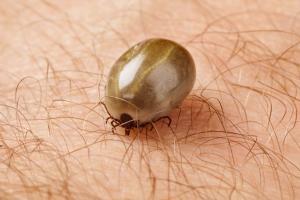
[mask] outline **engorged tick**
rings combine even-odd
[[[116,62],[113,66],[109,74],[106,88],[106,92],[103,105],[104,105],[112,120],[111,124],[114,128],[118,126],[125,128],[126,135],[129,135],[131,129],[136,128],[143,127],[162,118],[168,118],[170,123],[170,118],[167,116],[172,109],[180,105],[184,98],[190,93],[195,81],[195,65],[191,55],[184,47],[172,41],[165,39],[148,39],[135,45],[125,52]]]

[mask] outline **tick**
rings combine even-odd
[[[168,118],[170,126],[171,120],[168,116],[171,110],[180,105],[184,99],[190,92],[194,84],[196,75],[195,66],[192,56],[184,47],[173,41],[165,39],[148,39],[137,44],[126,51],[115,63],[112,67],[108,77],[108,80],[105,91],[104,105],[110,117],[113,130],[119,126],[125,128],[125,134],[129,135],[131,129],[136,128],[143,127],[156,121],[162,118]]]

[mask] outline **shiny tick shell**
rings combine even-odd
[[[120,123],[120,125],[128,129],[134,126],[142,125],[150,122],[164,116],[168,115],[170,111],[181,103],[191,90],[195,81],[195,65],[191,55],[185,48],[175,42],[164,39],[148,39],[135,45],[125,52],[116,62],[111,69],[108,78],[108,82],[106,86],[106,92],[104,102],[109,113],[113,119]]]

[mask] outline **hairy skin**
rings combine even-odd
[[[153,0],[111,1],[16,1],[2,0],[0,4],[0,112],[0,199],[300,199],[300,193],[300,127],[298,122],[300,73],[300,43],[299,0],[244,1],[240,0],[230,1],[181,0],[167,1]],[[147,129],[137,130],[126,136],[123,129],[118,129],[116,134],[112,134],[110,126],[105,124],[107,114],[99,102],[103,97],[108,71],[117,58],[132,45],[142,40],[154,37],[161,37],[177,41],[186,47],[194,57],[197,68],[196,84],[192,93],[179,108],[171,112],[172,124],[169,128],[164,122],[156,122],[152,131]]]

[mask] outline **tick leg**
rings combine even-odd
[[[108,114],[109,114],[109,113],[105,104],[101,101],[100,100],[100,104],[103,105],[103,106]]]
[[[106,125],[110,119],[111,120],[112,120],[110,123],[112,127],[112,133],[115,134],[116,134],[116,127],[117,127],[121,124],[120,121],[119,121],[112,117],[110,113],[109,113],[107,108],[105,104],[102,102],[100,102],[101,106],[102,104],[109,116],[106,120]],[[129,135],[130,130],[128,130],[127,132],[126,130],[126,135]]]
[[[113,126],[112,131],[112,133],[115,134],[117,133],[115,132],[116,130]]]
[[[149,126],[149,130],[151,131],[155,128],[154,127],[152,123],[148,123],[147,125],[146,123],[146,128],[147,130]]]
[[[109,116],[110,117],[106,120],[113,119],[114,119],[108,110],[106,105],[101,101],[100,102],[100,103],[104,108],[108,114]]]
[[[107,124],[109,120],[114,120],[114,118],[110,116],[106,119],[106,124]]]
[[[120,122],[116,121],[117,120],[113,120],[111,121],[111,125],[114,129],[115,128],[120,125]]]
[[[168,116],[164,116],[162,117],[161,117],[154,121],[155,122],[165,119],[169,120],[168,121],[168,124],[167,122],[169,128],[172,122],[172,119]]]
[[[125,135],[128,136],[129,136],[130,133],[130,129],[125,129]]]

